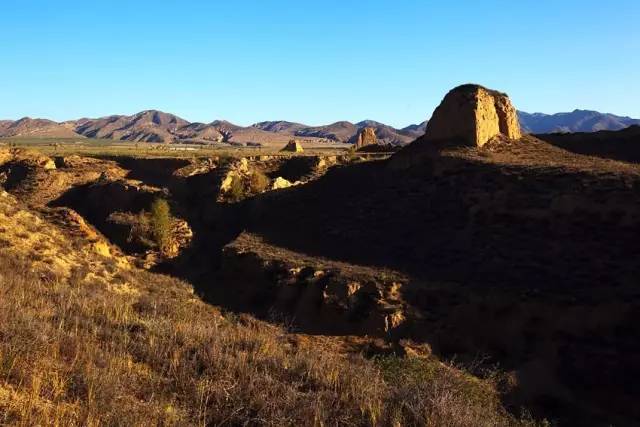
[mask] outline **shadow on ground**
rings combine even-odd
[[[222,249],[245,231],[261,237],[271,245],[305,255],[369,267],[395,270],[411,278],[404,291],[407,312],[415,311],[414,321],[391,339],[396,341],[406,337],[429,342],[436,354],[443,358],[487,356],[489,361],[515,373],[516,386],[508,404],[525,404],[536,413],[583,425],[609,421],[614,413],[623,423],[640,418],[640,414],[633,404],[640,396],[634,385],[640,377],[636,355],[640,354],[640,293],[636,287],[640,271],[640,247],[636,242],[640,229],[640,175],[615,169],[589,169],[577,155],[567,167],[542,159],[535,165],[487,161],[481,156],[452,155],[435,157],[419,166],[401,170],[391,168],[387,161],[375,161],[331,169],[325,176],[302,186],[267,193],[235,204],[218,203],[213,190],[214,172],[177,179],[171,173],[182,165],[181,161],[123,165],[137,170],[128,175],[152,185],[167,187],[177,214],[188,221],[194,233],[193,244],[171,263],[159,266],[157,270],[187,279],[209,302],[229,309],[267,315],[271,298],[261,289],[243,305],[235,295],[242,284],[221,276]],[[90,185],[72,190],[56,203],[72,207],[109,236],[110,231],[100,222],[108,211],[123,208],[134,211],[151,202],[144,195],[123,193],[107,198],[115,204],[104,207],[104,194],[91,197]],[[300,332],[323,333],[313,326],[313,319],[305,319],[308,327]]]

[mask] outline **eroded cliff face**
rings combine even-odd
[[[516,109],[512,104],[510,100],[507,96],[499,96],[494,98],[496,110],[499,121],[500,133],[510,139],[516,140],[522,137],[521,129]]]
[[[451,90],[436,109],[426,128],[425,140],[450,140],[455,139],[472,146],[482,146],[492,139],[500,135],[512,139],[518,139],[522,137],[516,111],[507,95],[476,85],[463,85]]]

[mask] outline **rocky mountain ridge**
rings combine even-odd
[[[75,137],[79,136],[75,131],[73,124],[68,122],[59,123],[45,119],[34,119],[29,117],[25,117],[15,121],[5,120],[0,121],[0,137],[19,137],[23,136],[28,137]]]
[[[365,120],[355,123],[342,121],[320,126],[310,126],[300,123],[284,121],[264,121],[245,127],[222,120],[216,120],[209,123],[191,122],[175,115],[155,110],[146,110],[133,115],[114,115],[98,118],[84,118],[62,122],[27,117],[17,120],[0,120],[0,137],[25,137],[98,138],[142,142],[195,143],[207,144],[228,143],[235,145],[262,144],[260,145],[285,144],[294,136],[320,142],[347,143],[356,139],[361,130],[368,127],[374,129],[377,139],[383,144],[406,145],[425,133],[428,121],[399,129],[373,120]],[[594,132],[602,130],[619,130],[635,124],[640,124],[640,119],[636,119],[588,110],[574,110],[573,112],[550,114],[517,112],[523,133],[541,134],[559,132]]]
[[[6,120],[0,121],[0,137],[62,137],[73,138],[78,137],[97,138],[141,142],[174,143],[199,143],[204,144],[225,143],[245,145],[255,144],[266,145],[287,143],[293,136],[314,142],[347,143],[356,136],[365,127],[375,128],[378,139],[388,144],[403,145],[412,141],[416,136],[414,130],[399,130],[381,123],[367,120],[355,124],[345,121],[323,126],[309,126],[302,124],[283,121],[260,122],[247,127],[239,126],[224,120],[216,120],[210,123],[190,122],[175,115],[155,110],[148,110],[132,115],[113,115],[94,119],[86,118],[59,123],[50,120],[25,118],[16,121]]]
[[[553,133],[557,132],[561,133],[574,132],[595,132],[605,130],[620,130],[632,125],[640,125],[640,119],[634,119],[629,117],[616,115],[607,113],[601,113],[597,111],[577,109],[571,112],[564,112],[553,114],[518,112],[520,122],[523,132],[528,133]]]

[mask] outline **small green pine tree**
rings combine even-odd
[[[158,246],[161,252],[165,252],[167,247],[170,242],[171,226],[172,222],[170,208],[168,203],[165,199],[157,198],[152,204],[150,214],[150,223],[152,236],[155,242]]]

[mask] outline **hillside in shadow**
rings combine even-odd
[[[431,280],[532,287],[572,288],[576,286],[621,285],[630,283],[640,275],[639,263],[629,262],[631,258],[640,260],[640,252],[633,236],[639,231],[640,210],[628,201],[640,197],[640,181],[637,168],[629,173],[621,165],[604,163],[597,169],[589,163],[575,168],[575,159],[567,152],[565,164],[552,164],[546,160],[559,157],[561,151],[540,142],[531,142],[530,153],[538,158],[537,163],[521,164],[503,161],[504,153],[487,158],[470,154],[445,153],[428,163],[405,170],[393,170],[383,161],[335,169],[319,180],[298,188],[266,195],[250,202],[244,210],[250,215],[246,229],[263,237],[272,244],[303,253],[359,264],[391,268],[414,276]]]
[[[538,138],[556,146],[570,151],[575,153],[596,156],[629,162],[640,163],[640,126],[636,125],[617,131],[603,131],[584,133],[562,133],[544,134],[536,135]]]

